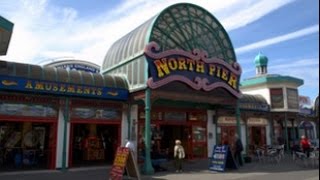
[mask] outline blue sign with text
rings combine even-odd
[[[228,146],[226,145],[215,145],[213,151],[209,166],[209,169],[213,171],[217,171],[222,172],[225,170],[226,166],[227,159],[228,153]]]
[[[127,100],[129,93],[127,89],[123,89],[110,87],[103,87],[84,85],[68,83],[60,82],[56,82],[41,80],[28,79],[19,77],[0,76],[0,89],[14,90],[19,91],[25,91],[41,93],[52,94],[72,96],[78,96],[98,98],[104,99]]]

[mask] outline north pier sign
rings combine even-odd
[[[239,84],[241,72],[241,66],[236,62],[230,64],[219,58],[208,58],[206,52],[195,49],[192,53],[181,50],[170,50],[159,52],[160,46],[154,42],[152,42],[146,46],[145,55],[147,58],[151,75],[147,83],[150,88],[154,89],[174,81],[179,81],[187,84],[191,87],[197,90],[211,91],[212,90],[219,87],[224,88],[237,97],[240,97],[241,93],[239,91]]]

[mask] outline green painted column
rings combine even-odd
[[[288,153],[289,151],[289,144],[288,133],[287,118],[287,112],[285,112],[285,133],[286,147]]]
[[[152,166],[151,159],[151,154],[150,156],[151,148],[151,114],[151,92],[149,88],[147,88],[145,92],[145,155],[144,170],[143,172],[148,175],[154,174],[154,170]]]
[[[69,120],[69,98],[66,98],[65,103],[64,120],[63,142],[62,160],[62,171],[66,171],[67,167],[66,165],[67,157],[67,127]]]

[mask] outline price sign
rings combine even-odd
[[[122,180],[123,175],[124,171],[124,169],[126,166],[129,155],[129,148],[122,147],[118,147],[117,150],[113,164],[112,168],[111,169],[110,176],[109,180]]]
[[[214,146],[214,150],[213,151],[212,156],[209,167],[210,170],[223,172],[225,170],[227,157],[228,155],[228,146],[226,145],[222,145],[220,146]]]

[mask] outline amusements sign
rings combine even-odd
[[[30,79],[17,77],[4,76],[0,76],[0,89],[29,92],[39,93],[54,94],[72,96],[92,97],[95,98],[108,99],[127,100],[128,96],[128,90],[110,87],[103,87],[83,85],[69,83],[57,82],[41,80]]]
[[[209,169],[213,171],[217,171],[222,172],[225,170],[227,157],[228,153],[228,146],[224,145],[219,146],[215,145],[214,148],[212,156],[210,163]]]
[[[124,173],[124,169],[126,168],[128,176],[133,177],[134,177],[139,180],[141,179],[140,177],[140,173],[138,169],[138,167],[133,155],[132,151],[129,150],[131,149],[124,147],[118,147],[113,164],[111,170],[109,180],[122,180],[123,175]]]
[[[242,71],[240,66],[236,61],[230,64],[221,59],[215,58],[208,58],[207,52],[196,49],[191,52],[180,50],[170,50],[159,52],[160,46],[156,42],[152,42],[147,45],[144,53],[147,58],[151,75],[147,83],[150,88],[154,89],[172,82],[178,81],[186,84],[196,90],[210,91],[216,88],[224,88],[235,96],[240,97],[239,85],[240,77]]]

